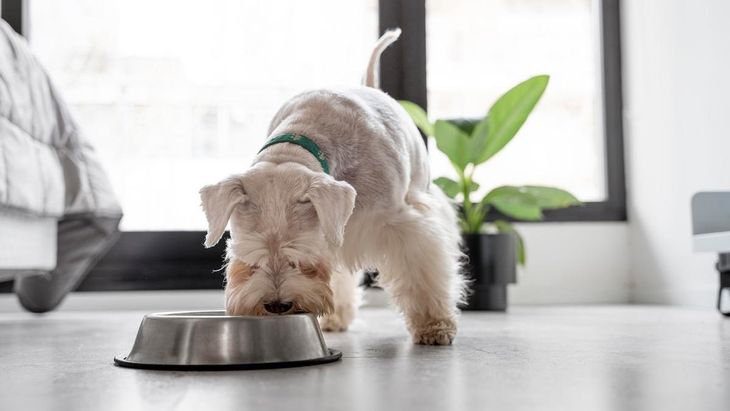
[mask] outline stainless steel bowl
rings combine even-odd
[[[114,357],[114,362],[118,365],[131,368],[206,370],[271,368],[319,364],[338,360],[342,356],[339,351],[328,349],[316,318],[308,314],[298,314],[278,316],[226,316],[223,311],[201,311],[197,312],[183,312],[161,313],[146,315],[141,322],[137,336],[131,351],[126,357]]]

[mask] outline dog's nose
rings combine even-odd
[[[274,314],[282,314],[287,312],[291,310],[293,306],[293,302],[283,302],[275,301],[277,302],[264,303],[264,309],[268,312]]]

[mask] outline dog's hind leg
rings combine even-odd
[[[338,269],[333,271],[330,283],[334,296],[334,312],[325,316],[320,318],[320,324],[323,331],[332,331],[339,332],[346,331],[354,318],[361,300],[361,291],[358,287],[359,273],[353,273],[344,269]]]
[[[456,334],[457,303],[462,298],[464,285],[460,273],[461,252],[459,247],[460,239],[455,212],[442,192],[420,193],[420,206],[407,205],[399,212],[389,217],[380,234],[382,249],[384,257],[380,265],[379,284],[385,288],[404,315],[407,326],[416,344],[450,345]]]

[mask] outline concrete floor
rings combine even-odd
[[[169,372],[126,369],[112,366],[112,356],[129,350],[142,314],[126,312],[80,313],[59,312],[39,318],[24,314],[0,314],[0,410],[56,409],[61,410],[201,409],[270,410],[463,410],[486,409],[509,410],[730,410],[730,319],[723,319],[714,312],[663,307],[621,306],[586,306],[582,307],[514,307],[509,314],[464,313],[456,345],[449,347],[411,346],[401,322],[392,312],[384,309],[363,309],[359,321],[349,333],[325,335],[330,346],[344,351],[343,360],[333,364],[303,368],[228,372]]]

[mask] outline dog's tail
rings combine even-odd
[[[371,54],[365,74],[363,82],[366,87],[379,88],[379,67],[380,57],[382,53],[387,47],[398,39],[401,33],[400,27],[386,31],[377,42]]]

